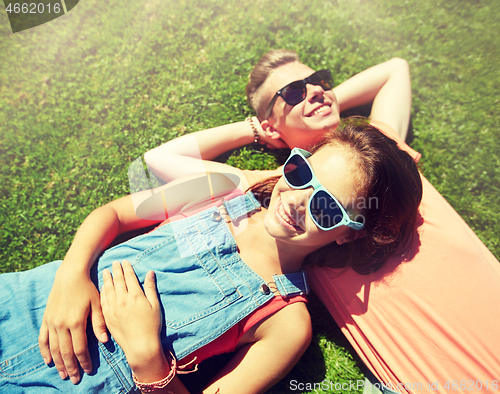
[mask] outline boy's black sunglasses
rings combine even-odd
[[[320,85],[325,91],[332,89],[333,83],[330,70],[324,69],[325,70],[320,70],[314,73],[305,79],[292,82],[281,89],[276,93],[267,108],[264,119],[268,119],[271,113],[278,96],[282,97],[286,103],[293,106],[298,104],[304,100],[307,93],[306,86],[307,84],[316,85]]]

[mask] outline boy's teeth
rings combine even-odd
[[[326,109],[326,106],[323,106],[319,108],[313,112],[313,116],[314,115],[318,114],[322,112]]]

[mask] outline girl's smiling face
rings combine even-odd
[[[307,149],[311,144],[321,138],[327,129],[335,129],[338,125],[340,120],[339,107],[335,95],[332,90],[325,91],[321,86],[308,84],[306,98],[295,106],[288,105],[281,97],[277,98],[269,119],[263,121],[262,125],[264,129],[269,126],[280,133],[280,137],[290,148],[299,147]],[[306,78],[313,74],[314,70],[299,62],[292,62],[279,67],[268,77],[262,87],[261,98],[265,103],[269,103],[277,91],[292,82]]]
[[[276,185],[273,191],[266,218],[266,229],[271,236],[284,242],[303,247],[308,247],[313,250],[335,241],[340,244],[348,241],[356,231],[346,226],[341,226],[328,231],[324,231],[318,228],[313,221],[308,211],[309,199],[313,192],[313,188],[299,189],[292,189],[282,177]],[[317,151],[308,160],[320,184],[333,194],[352,216],[356,216],[356,212],[351,207],[355,207],[362,180],[361,174],[357,168],[357,161],[351,149],[337,145],[333,146],[326,146]]]

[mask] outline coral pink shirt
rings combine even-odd
[[[421,219],[416,228],[417,236],[407,259],[394,255],[380,271],[370,275],[360,275],[350,270],[343,273],[333,269],[313,267],[308,272],[312,288],[319,296],[358,354],[378,379],[401,393],[423,393],[498,392],[500,381],[500,264],[457,213],[423,176],[423,197],[420,210]],[[417,160],[421,156],[399,139],[394,131],[383,126],[386,134],[398,141],[401,148],[407,151]]]

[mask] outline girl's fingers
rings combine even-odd
[[[60,375],[61,379],[66,379],[67,375],[63,360],[60,353],[60,347],[58,335],[55,329],[49,327],[49,336],[50,340],[49,341],[50,351],[52,358],[54,364]]]
[[[84,325],[81,330],[74,330],[71,332],[73,349],[75,355],[78,362],[82,368],[85,373],[89,374],[92,370],[92,364],[87,344],[87,337],[85,327]],[[70,368],[67,368],[69,374],[72,382],[75,382],[75,377],[77,383],[80,379],[80,374],[78,364],[76,364],[76,369],[72,371]]]
[[[49,330],[45,320],[43,320],[42,323],[38,340],[40,352],[43,358],[45,363],[48,365],[52,360],[52,358],[49,347]]]
[[[101,304],[107,307],[108,305],[116,299],[113,278],[109,270],[105,269],[104,271],[103,269],[103,287],[101,293]]]
[[[106,293],[107,293],[106,288],[106,278],[108,274],[110,277],[109,271],[105,270],[103,272],[103,280],[104,284],[102,290],[101,288],[100,296],[100,300],[101,308],[103,312],[105,315],[108,309],[108,301]]]
[[[146,296],[147,299],[153,308],[155,309],[159,308],[159,302],[156,289],[155,276],[154,272],[153,271],[149,271],[146,276],[144,284],[144,292]]]
[[[113,268],[113,280],[115,291],[118,294],[125,293],[127,292],[127,288],[124,277],[122,266],[119,261],[114,261],[112,266]]]
[[[129,293],[141,293],[142,295],[142,290],[134,270],[130,263],[126,260],[125,259],[122,263],[122,267],[124,276],[124,280]]]
[[[142,289],[133,268],[129,262],[124,260],[121,265],[118,261],[113,262],[113,277],[107,269],[103,270],[103,287],[101,293],[101,304],[104,315],[109,311],[109,307],[116,304],[117,299],[128,294],[144,295],[154,309],[159,309],[159,301],[156,289],[155,275],[153,271],[149,271],[146,276],[144,284],[144,292]]]

